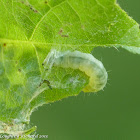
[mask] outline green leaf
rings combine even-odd
[[[140,34],[139,25],[131,18],[116,4],[115,0],[42,0],[0,0],[0,97],[0,118],[1,122],[0,129],[0,133],[6,133],[15,132],[16,135],[22,129],[23,133],[26,128],[26,124],[28,124],[30,119],[30,115],[35,108],[41,105],[59,100],[66,97],[76,95],[87,85],[89,78],[82,72],[78,70],[59,68],[52,70],[47,80],[49,80],[57,85],[62,85],[70,81],[71,77],[75,79],[79,82],[75,84],[70,83],[65,87],[59,86],[55,89],[51,90],[47,84],[41,84],[43,79],[43,74],[47,73],[42,65],[43,62],[50,50],[53,49],[64,51],[69,50],[78,50],[84,52],[90,53],[94,47],[114,47],[116,48],[121,47],[131,52],[140,54]]]

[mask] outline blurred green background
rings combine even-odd
[[[118,51],[114,48],[97,48],[93,50],[93,55],[98,59],[102,61],[104,65],[108,72],[109,78],[108,83],[104,90],[95,95],[94,93],[88,94],[81,93],[76,97],[70,97],[61,101],[51,104],[45,105],[34,112],[31,117],[31,125],[38,125],[37,134],[49,135],[48,140],[140,140],[140,55],[135,55],[128,52],[122,49]],[[118,0],[118,2],[123,9],[140,24],[140,0]]]

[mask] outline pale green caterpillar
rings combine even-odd
[[[79,70],[83,72],[88,76],[89,76],[89,82],[87,86],[82,90],[85,92],[96,92],[103,89],[105,86],[107,82],[107,78],[108,76],[106,71],[102,63],[91,55],[92,54],[85,53],[79,52],[81,51],[76,51],[72,52],[70,51],[62,52],[54,50],[51,50],[51,51],[46,58],[43,63],[45,69],[47,69],[51,70],[52,66],[60,67],[65,68],[79,69]]]

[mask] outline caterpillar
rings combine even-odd
[[[72,51],[74,52],[68,51],[62,52],[52,49],[45,59],[43,63],[43,65],[45,69],[50,69],[51,71],[52,66],[60,67],[65,68],[78,69],[86,74],[89,78],[89,82],[87,86],[82,90],[85,92],[96,92],[103,89],[105,86],[107,82],[108,75],[102,63],[98,60],[92,55],[87,53],[83,53],[79,51]]]

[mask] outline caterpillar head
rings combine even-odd
[[[51,51],[47,56],[43,63],[41,64],[43,65],[45,69],[51,69],[54,63],[56,58],[57,58],[57,53],[59,53],[55,50],[51,50]]]
[[[64,58],[62,57],[69,53],[69,51],[63,52],[63,53],[54,49],[52,49],[49,53],[46,58],[42,64],[43,65],[45,69],[49,69],[50,70],[51,69],[53,65],[57,65],[57,62],[59,64],[64,60],[60,60]]]

